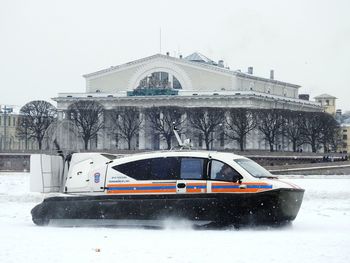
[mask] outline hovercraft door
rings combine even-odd
[[[76,164],[70,169],[65,186],[67,192],[82,192],[89,191],[89,172],[91,168],[92,164],[92,159],[88,159],[80,162]]]

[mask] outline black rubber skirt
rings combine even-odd
[[[171,218],[181,218],[193,221],[206,221],[211,222],[219,226],[238,225],[277,225],[292,221],[296,218],[302,202],[304,190],[300,189],[276,189],[257,193],[221,193],[161,195],[129,195],[67,196],[51,197],[46,199],[40,204],[35,207],[31,210],[33,222],[38,225],[47,225],[51,220],[68,219],[93,219],[108,220],[112,219],[123,220],[163,220]]]

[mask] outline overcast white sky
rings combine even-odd
[[[0,104],[21,105],[35,99],[49,100],[60,92],[85,92],[85,81],[82,75],[147,56],[159,53],[159,29],[162,29],[162,53],[168,51],[173,55],[183,54],[185,56],[196,50],[215,60],[223,59],[229,68],[246,70],[248,66],[253,66],[255,75],[269,77],[269,69],[274,69],[276,79],[301,85],[300,93],[310,93],[311,97],[326,93],[338,97],[337,108],[350,111],[350,0],[295,0],[291,1],[275,0],[217,0],[213,1],[167,0],[128,1],[106,0],[0,0]]]

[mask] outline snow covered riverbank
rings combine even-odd
[[[123,262],[249,262],[257,261],[263,262],[348,262],[350,255],[350,176],[341,176],[283,177],[288,181],[292,182],[306,189],[303,204],[298,216],[292,225],[284,228],[270,229],[266,228],[194,231],[184,225],[178,228],[170,227],[164,230],[132,228],[93,228],[83,227],[75,228],[53,227],[37,227],[31,221],[30,211],[34,205],[40,202],[43,197],[40,193],[29,193],[29,174],[0,174],[0,262],[100,262],[104,261]]]

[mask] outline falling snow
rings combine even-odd
[[[289,177],[285,179],[302,187],[306,190],[303,203],[298,216],[291,226],[280,228],[252,228],[217,230],[193,230],[187,222],[171,221],[165,223],[165,229],[122,228],[92,227],[59,227],[55,226],[39,227],[33,224],[31,220],[30,209],[43,200],[43,194],[29,193],[29,174],[0,174],[0,237],[1,242],[0,257],[1,262],[147,262],[252,262],[257,261],[261,263],[282,262],[349,262],[350,250],[350,176],[335,176]]]

